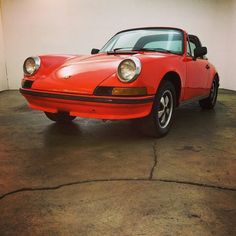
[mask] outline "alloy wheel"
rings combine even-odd
[[[160,100],[160,105],[158,111],[158,120],[160,127],[164,129],[165,128],[167,127],[171,119],[171,118],[173,111],[173,96],[170,90],[165,90]]]

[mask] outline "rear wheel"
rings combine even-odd
[[[150,115],[144,119],[143,127],[142,128],[145,133],[151,136],[156,137],[161,137],[167,134],[169,131],[172,124],[176,105],[176,93],[174,85],[169,81],[163,81],[160,86],[156,95],[152,110]]]
[[[62,123],[66,123],[70,122],[76,118],[76,116],[71,116],[67,113],[65,112],[61,112],[55,113],[45,112],[45,115],[51,120],[55,122]]]
[[[199,105],[204,109],[213,109],[216,103],[218,94],[218,89],[219,85],[217,80],[216,77],[213,81],[212,86],[210,91],[210,95],[205,99],[199,101]]]

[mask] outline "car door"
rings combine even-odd
[[[208,91],[207,88],[206,90],[208,80],[210,75],[210,67],[208,61],[205,56],[197,58],[194,58],[194,49],[201,46],[200,40],[195,36],[191,35],[190,34],[187,41],[187,45],[186,66],[186,75],[185,98],[186,100],[207,95]]]

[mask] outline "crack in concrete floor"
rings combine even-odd
[[[151,169],[149,177],[149,180],[152,180],[153,179],[153,175],[154,171],[157,166],[158,161],[157,156],[156,143],[154,143],[152,147],[153,148],[153,152],[154,162],[152,163],[154,163]]]
[[[208,184],[195,182],[183,181],[167,179],[162,179],[156,178],[158,179],[153,179],[153,174],[155,169],[156,169],[158,162],[156,146],[156,142],[152,145],[153,153],[153,164],[150,170],[150,173],[148,178],[120,178],[100,179],[95,179],[78,181],[70,182],[54,186],[48,187],[27,188],[23,188],[8,192],[2,195],[0,195],[0,200],[1,200],[9,196],[22,192],[44,191],[48,191],[55,190],[65,187],[74,185],[78,185],[90,183],[105,182],[109,182],[130,181],[139,181],[158,182],[173,183],[180,184],[189,185],[207,188],[212,188],[220,190],[231,191],[236,191],[236,188],[232,188]]]
[[[90,183],[105,182],[134,181],[135,181],[157,182],[174,183],[179,184],[189,185],[207,188],[212,188],[220,190],[232,191],[236,191],[236,188],[231,188],[220,186],[213,185],[201,183],[184,181],[173,180],[163,179],[159,179],[139,178],[115,178],[113,179],[95,179],[79,181],[71,182],[58,185],[49,187],[28,188],[24,188],[15,190],[4,194],[0,196],[0,201],[8,196],[22,192],[46,191],[55,190],[68,186],[85,184]]]

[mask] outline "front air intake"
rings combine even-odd
[[[22,86],[22,88],[29,89],[31,88],[34,81],[28,80],[24,80]]]

